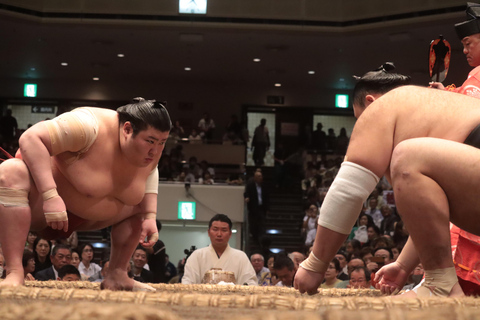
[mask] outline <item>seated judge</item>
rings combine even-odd
[[[207,247],[195,250],[187,260],[185,266],[185,271],[182,280],[182,284],[200,284],[206,272],[213,268],[220,268],[224,271],[229,271],[234,273],[237,284],[257,285],[257,280],[256,273],[246,254],[242,251],[230,247],[228,242],[232,234],[232,223],[228,216],[221,214],[217,214],[209,221],[208,235],[212,243]]]

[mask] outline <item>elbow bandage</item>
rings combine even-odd
[[[146,181],[146,186],[145,193],[149,193],[158,194],[159,177],[158,170],[157,168],[156,168],[152,170],[148,177]]]
[[[62,114],[54,119],[45,121],[44,123],[47,127],[49,133],[53,156],[66,151],[85,153],[94,142],[98,133],[98,121],[94,114],[86,108],[78,108],[72,111]]]
[[[44,213],[47,223],[53,222],[64,221],[68,221],[67,211],[63,211],[61,212],[46,212]],[[45,191],[42,195],[43,201],[46,201],[54,197],[55,197],[59,196],[56,188],[52,188],[52,189]]]
[[[346,235],[350,234],[352,228],[361,211],[362,205],[378,183],[379,179],[373,172],[356,163],[345,161],[342,164],[340,169],[325,198],[320,210],[320,214],[318,224],[333,231]]]

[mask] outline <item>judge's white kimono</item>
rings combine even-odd
[[[228,245],[219,259],[217,255],[211,244],[207,247],[195,250],[187,260],[185,267],[185,271],[182,280],[182,284],[201,284],[204,274],[212,268],[220,268],[224,271],[230,271],[235,273],[236,284],[243,285],[243,284],[254,285],[258,285],[256,274],[251,263],[246,254],[242,251],[232,248]]]

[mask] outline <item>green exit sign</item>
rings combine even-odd
[[[37,84],[25,84],[24,87],[24,97],[36,97],[37,95]]]
[[[335,103],[335,107],[338,108],[348,108],[349,96],[345,94],[336,94]]]
[[[194,202],[178,202],[178,219],[183,220],[195,220],[196,218],[196,203]]]

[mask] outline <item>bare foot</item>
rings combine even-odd
[[[15,271],[13,271],[7,272],[7,276],[6,276],[5,280],[1,281],[0,283],[0,287],[11,286],[22,286],[24,283],[24,277],[23,270],[19,272]]]
[[[128,277],[126,271],[118,270],[109,270],[109,272],[105,279],[101,284],[101,289],[107,289],[115,291],[123,290],[128,291],[134,291],[155,292],[156,289],[147,284],[141,283],[132,279]]]
[[[110,269],[104,280],[102,281],[101,286],[101,290],[106,289],[115,291],[124,290],[128,291],[132,291],[134,286],[134,280],[128,277],[127,272],[123,270],[114,270]]]

